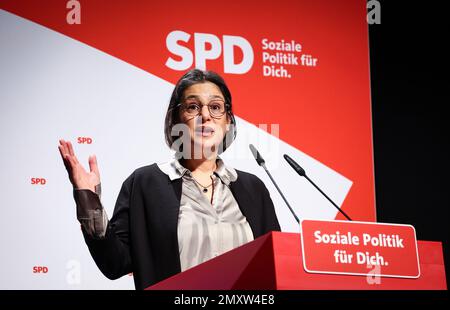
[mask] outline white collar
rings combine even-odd
[[[171,181],[178,179],[182,177],[186,174],[191,175],[191,171],[180,164],[179,160],[174,157],[171,161],[159,164],[158,165],[159,169],[167,175],[168,175]],[[217,167],[214,174],[220,178],[222,182],[228,185],[232,182],[236,181],[237,177],[237,173],[235,169],[231,167],[226,166],[222,159],[218,156],[216,161]]]

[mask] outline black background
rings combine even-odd
[[[449,231],[448,225],[449,217],[449,140],[448,112],[446,108],[450,103],[448,92],[450,85],[448,60],[449,28],[450,11],[444,5],[446,1],[410,1],[380,0],[381,8],[381,24],[369,25],[373,124],[376,192],[377,221],[384,222],[412,224],[416,229],[418,240],[427,240],[443,241],[447,272],[447,284],[449,277],[450,254],[448,241]]]

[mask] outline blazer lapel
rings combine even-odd
[[[240,182],[241,177],[238,171],[238,177],[236,181],[230,183],[230,189],[232,193],[238,204],[241,211],[246,218],[253,232],[255,238],[260,235],[261,226],[258,220],[258,214],[254,211],[258,209],[253,206],[251,198],[250,200],[251,195],[250,191],[243,186],[242,182]]]
[[[182,178],[180,178],[172,181],[168,180],[169,184],[169,188],[173,189],[172,190],[172,194],[170,195],[174,198],[171,198],[170,209],[169,223],[168,223],[170,230],[170,231],[175,232],[177,231],[178,219],[182,190]]]

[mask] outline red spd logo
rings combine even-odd
[[[92,138],[88,137],[78,137],[77,140],[78,144],[92,144],[93,140]]]
[[[48,273],[48,267],[44,266],[34,266],[33,269],[33,273],[39,273],[44,274]]]
[[[31,184],[34,185],[45,185],[46,183],[46,179],[44,178],[38,178],[34,177],[32,178],[31,179]]]

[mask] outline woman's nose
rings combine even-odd
[[[209,110],[208,105],[203,105],[201,109],[201,115],[203,120],[207,120],[211,118],[211,116]]]

